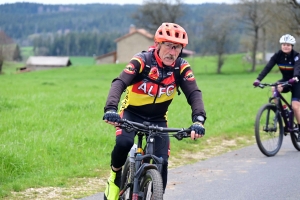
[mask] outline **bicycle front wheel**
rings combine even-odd
[[[283,141],[283,133],[284,131],[281,117],[278,112],[276,115],[276,106],[272,104],[266,104],[261,107],[258,112],[256,116],[255,127],[255,135],[257,144],[261,152],[268,157],[276,155],[280,149]]]
[[[149,169],[142,178],[141,180],[140,189],[141,190],[143,195],[142,200],[163,200],[163,185],[161,175],[157,170],[153,169]]]

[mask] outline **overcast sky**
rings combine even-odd
[[[114,1],[110,0],[0,0],[0,4],[10,3],[23,2],[43,3],[44,4],[79,4],[98,3],[111,3]],[[238,1],[236,0],[183,0],[184,3],[191,4],[211,3],[234,3]],[[122,4],[140,4],[144,1],[140,0],[117,0],[113,3]]]

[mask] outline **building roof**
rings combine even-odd
[[[69,58],[70,57],[64,57],[46,56],[30,56],[27,61],[26,64],[26,65],[30,65],[47,66],[70,66],[72,64]]]
[[[115,42],[119,42],[119,41],[131,36],[132,35],[136,33],[138,33],[150,39],[153,39],[154,37],[154,35],[153,35],[144,29],[138,29],[132,28],[129,33],[123,36],[116,39]]]
[[[116,51],[112,51],[112,52],[107,53],[96,57],[95,59],[99,59],[104,58],[110,56],[116,56]]]

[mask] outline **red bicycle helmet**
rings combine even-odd
[[[167,41],[176,43],[181,44],[182,44],[185,48],[188,43],[188,36],[186,32],[180,25],[173,23],[162,23],[162,24],[157,30],[155,34],[154,40],[157,42],[163,42]]]

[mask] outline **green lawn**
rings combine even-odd
[[[64,187],[68,185],[69,178],[82,177],[106,177],[110,161],[110,154],[115,140],[113,128],[102,121],[103,109],[112,79],[118,75],[126,64],[96,66],[92,64],[91,60],[86,58],[71,58],[74,62],[74,66],[58,69],[17,74],[8,72],[15,66],[5,66],[5,74],[0,77],[0,113],[1,117],[0,130],[0,185],[0,198],[9,195],[11,191],[21,191],[30,187],[55,186]],[[268,89],[254,89],[252,84],[258,73],[247,73],[250,65],[242,62],[242,55],[232,55],[227,58],[223,74],[219,75],[215,74],[216,69],[215,58],[211,57],[188,59],[194,69],[199,86],[203,93],[203,97],[207,114],[206,135],[203,139],[196,141],[188,140],[178,141],[172,140],[172,156],[179,157],[182,149],[192,153],[209,147],[211,140],[217,146],[222,146],[221,141],[242,138],[253,141],[253,132],[255,115],[260,106],[266,102],[270,93]],[[169,110],[169,127],[187,127],[191,125],[190,108],[183,94],[175,98]],[[270,82],[280,79],[280,74],[272,73],[265,80]]]

